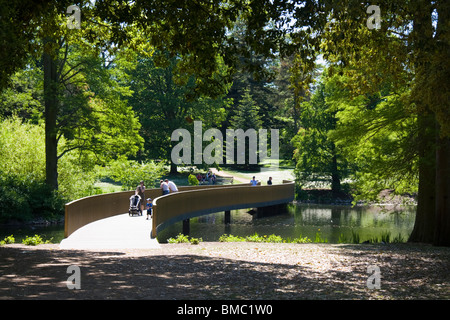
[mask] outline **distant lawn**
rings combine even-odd
[[[264,164],[260,169],[253,171],[235,170],[229,167],[221,168],[221,171],[233,176],[250,181],[254,175],[257,180],[261,181],[264,186],[271,175],[275,184],[282,183],[282,180],[291,180],[295,179],[293,172],[293,168],[288,165],[284,165],[280,162],[280,167],[271,167],[270,165],[276,165],[275,160],[270,160],[271,162],[264,163]],[[121,184],[118,183],[108,178],[104,178],[94,184],[94,188],[97,189],[96,193],[101,194],[123,191]],[[170,174],[168,173],[161,177],[161,179],[168,179],[174,182],[178,186],[189,186],[188,177],[190,173],[189,167],[178,167],[179,172],[176,174]],[[204,174],[208,171],[204,169],[196,169],[193,173],[195,174],[200,173]],[[144,177],[146,188],[154,188],[154,186],[150,186]],[[157,181],[155,185],[158,185]]]
[[[119,184],[113,182],[99,181],[94,184],[94,188],[96,188],[100,189],[101,193],[111,193],[115,192],[122,191],[122,186]]]
[[[276,184],[280,184],[284,180],[295,180],[295,175],[294,177],[293,169],[284,167],[261,167],[260,170],[254,171],[248,171],[248,172],[240,170],[233,170],[229,168],[224,168],[223,171],[229,174],[243,179],[248,179],[249,183],[253,176],[255,176],[256,180],[261,181],[264,186],[269,178],[272,177],[273,183]]]

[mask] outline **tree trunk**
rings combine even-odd
[[[332,169],[331,173],[332,181],[332,193],[336,193],[341,191],[341,182],[339,170],[338,171],[337,158],[335,145],[333,142],[332,147],[332,151],[333,155],[332,162]]]
[[[46,164],[46,182],[52,189],[56,190],[58,189],[57,152],[57,123],[56,123],[58,107],[57,88],[57,64],[50,54],[44,51],[43,57],[44,79],[44,94],[45,116],[45,142]]]
[[[170,166],[170,174],[177,174],[177,165],[171,161]]]
[[[448,114],[448,90],[442,89],[438,80],[436,88],[433,91],[433,96],[438,98],[435,104],[432,106],[436,108],[436,113],[441,115],[440,124],[437,131],[436,140],[437,144],[436,153],[436,219],[435,234],[433,244],[439,246],[450,246],[450,139],[448,127],[449,123],[442,119],[447,119],[442,115]],[[448,26],[450,19],[450,3],[447,1],[437,1],[437,5],[438,19],[435,38],[436,42],[436,52],[443,53],[438,56],[438,59],[433,60],[434,66],[433,70],[436,70],[438,74],[433,74],[438,79],[443,79],[444,83],[448,82],[449,76],[448,54],[450,45],[448,41],[450,33]],[[444,133],[446,136],[439,136]]]
[[[439,246],[450,246],[450,138],[442,138],[438,136],[437,138],[436,161],[436,208],[435,231],[433,244]]]
[[[433,114],[418,114],[418,129],[419,139],[418,143],[419,153],[419,184],[416,217],[414,227],[409,239],[410,242],[419,242],[432,243],[434,235],[435,207],[436,204],[435,195],[436,186],[435,181],[436,176],[435,172],[435,152],[434,143],[435,129],[435,118]]]
[[[415,62],[415,84],[412,91],[418,111],[417,121],[418,123],[418,140],[419,174],[418,203],[414,228],[409,241],[431,243],[433,242],[435,225],[436,189],[436,139],[436,121],[435,114],[430,110],[428,101],[424,97],[424,86],[429,75],[430,63],[429,58],[426,53],[432,42],[433,31],[431,18],[432,10],[430,2],[424,1],[414,3],[416,14],[413,24],[413,31],[411,35],[413,45],[416,53]]]

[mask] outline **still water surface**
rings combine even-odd
[[[221,212],[190,219],[190,237],[203,238],[203,241],[217,241],[222,234],[231,234],[237,236],[245,236],[252,235],[256,232],[260,235],[269,235],[274,234],[286,238],[308,237],[314,241],[316,233],[320,232],[322,238],[326,238],[329,243],[338,243],[340,235],[344,235],[347,239],[351,239],[352,233],[358,233],[361,241],[376,238],[381,239],[382,234],[389,233],[391,239],[400,235],[403,240],[407,240],[413,228],[416,210],[416,206],[403,206],[395,209],[375,206],[369,207],[362,207],[315,205],[298,205],[290,204],[286,213],[270,217],[258,218],[249,214],[247,210],[239,210],[231,211],[231,225],[224,225],[224,213]],[[42,227],[32,227],[28,226],[14,227],[0,227],[0,240],[9,235],[13,234],[16,239],[16,243],[20,243],[24,237],[39,234],[46,240],[53,238],[51,243],[59,243],[64,237],[64,224]],[[158,240],[165,243],[169,237],[173,237],[182,232],[182,223],[178,222],[159,233]]]
[[[330,243],[338,243],[341,235],[350,240],[353,233],[358,233],[361,242],[376,238],[381,240],[381,235],[389,233],[391,239],[400,236],[405,242],[412,231],[414,225],[416,206],[406,206],[391,208],[384,206],[358,207],[326,205],[298,205],[290,204],[286,213],[270,217],[260,218],[247,214],[248,210],[239,210],[231,211],[231,225],[225,225],[223,212],[208,215],[192,219],[190,223],[190,237],[203,238],[203,241],[217,241],[222,234],[231,234],[237,236],[245,236],[252,235],[256,232],[260,235],[269,235],[274,234],[286,238],[308,237],[314,241],[317,232]],[[158,237],[159,242],[165,242],[169,237],[174,237],[182,231],[182,222],[173,225],[162,231]]]

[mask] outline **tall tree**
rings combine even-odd
[[[66,27],[65,11],[60,10],[62,5],[50,7],[48,12],[32,22],[39,27],[35,30],[34,47],[36,51],[33,55],[37,63],[30,63],[25,71],[35,79],[37,74],[43,77],[42,82],[35,82],[34,97],[37,106],[43,105],[45,110],[33,110],[38,113],[43,112],[45,128],[46,182],[54,189],[58,189],[58,160],[67,153],[73,150],[79,150],[81,155],[91,152],[98,159],[107,159],[122,154],[134,154],[142,143],[137,133],[139,124],[124,99],[131,93],[118,83],[120,77],[119,68],[114,69],[112,63],[101,57],[107,51],[101,47],[108,41],[107,27],[95,24],[90,30],[72,30]],[[94,47],[85,40],[93,34],[102,35],[104,40]],[[64,148],[58,143],[65,138]],[[112,57],[113,51],[109,50],[107,56]],[[116,52],[114,56],[118,57],[120,53]],[[44,69],[41,73],[38,68]]]
[[[329,138],[329,133],[336,128],[336,116],[337,110],[330,101],[337,100],[344,97],[332,79],[328,78],[325,71],[320,83],[316,88],[310,101],[305,101],[300,104],[300,112],[301,128],[293,139],[294,144],[296,148],[294,155],[296,162],[295,173],[298,181],[302,184],[324,180],[330,183],[333,192],[337,192],[341,191],[341,180],[347,177],[348,173],[348,164],[342,153],[333,140]]]
[[[184,128],[192,132],[193,128],[192,121],[197,120],[202,121],[205,128],[217,126],[225,117],[225,108],[230,102],[222,96],[213,99],[203,95],[195,94],[195,83],[200,80],[193,75],[183,73],[181,67],[181,58],[177,56],[170,57],[167,53],[156,52],[153,57],[146,57],[138,56],[136,65],[130,72],[131,80],[131,89],[134,93],[129,101],[138,114],[142,125],[141,133],[145,140],[145,151],[142,158],[165,159],[171,164],[171,173],[177,173],[177,167],[171,158],[171,152],[172,146],[171,135],[174,130]]]
[[[380,85],[386,81],[392,82],[394,91],[407,85],[412,88],[407,105],[418,116],[419,134],[417,149],[419,156],[419,189],[416,226],[410,240],[432,242],[437,245],[450,245],[450,221],[449,198],[443,195],[448,189],[449,176],[447,168],[450,160],[446,151],[450,140],[449,129],[448,86],[439,88],[437,82],[448,84],[449,38],[448,14],[450,5],[448,1],[378,1],[377,5],[381,15],[365,12],[372,3],[348,0],[337,3],[330,1],[319,2],[307,1],[300,5],[296,2],[292,3],[290,10],[296,21],[294,25],[297,44],[306,43],[304,47],[299,46],[298,55],[303,63],[302,68],[311,70],[314,54],[321,47],[326,59],[347,67],[345,72],[356,95],[363,93],[370,94],[379,91]],[[372,28],[369,19],[379,19],[380,28]],[[433,177],[439,177],[437,181],[429,180]],[[424,228],[426,223],[432,226]]]
[[[245,140],[244,147],[244,161],[243,168],[248,169],[254,168],[258,161],[258,150],[254,150],[256,152],[255,155],[256,160],[250,157],[250,151],[254,151],[250,148],[251,139],[255,138],[257,139],[256,135],[258,131],[261,128],[262,122],[259,115],[259,106],[255,102],[252,97],[250,93],[250,89],[245,89],[244,94],[238,105],[234,116],[231,118],[230,123],[231,128],[238,130],[243,130],[243,132],[249,132],[250,134]],[[253,141],[254,145],[252,146],[257,146],[256,141]],[[256,136],[251,137],[252,131]],[[250,129],[251,131],[247,131]],[[228,136],[227,139],[228,142]]]

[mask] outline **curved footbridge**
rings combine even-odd
[[[161,195],[161,189],[146,189],[145,198],[151,197],[153,201],[153,219],[146,221],[146,215],[129,217],[128,213],[129,199],[135,191],[118,192],[82,198],[66,204],[65,211],[65,238],[60,244],[60,248],[71,249],[80,249],[145,248],[159,247],[156,237],[159,232],[168,226],[179,221],[188,221],[188,219],[212,213],[225,211],[225,223],[229,222],[229,211],[238,209],[255,208],[264,212],[290,202],[294,200],[294,182],[284,180],[282,184],[262,186],[252,186],[248,184],[226,185],[212,185],[179,187],[179,191],[168,195]]]

